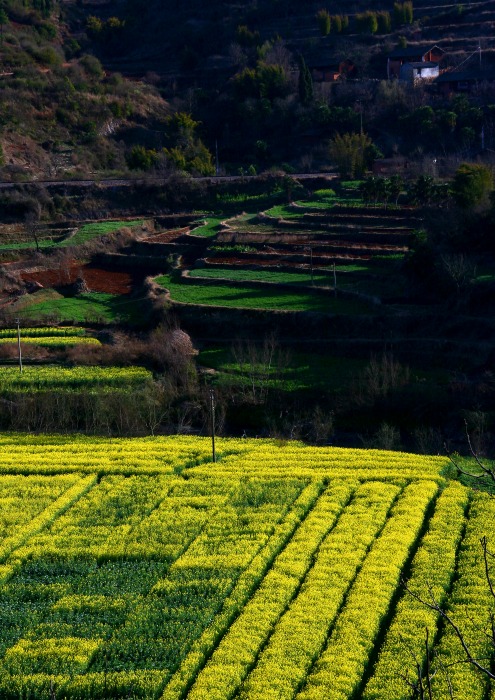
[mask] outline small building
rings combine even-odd
[[[445,53],[444,50],[436,45],[426,45],[421,46],[417,45],[403,48],[398,47],[391,52],[388,56],[387,63],[387,75],[388,79],[396,78],[400,78],[400,70],[404,63],[433,63],[438,64],[442,59]]]
[[[399,156],[388,158],[374,159],[372,166],[372,171],[374,175],[383,176],[388,177],[392,175],[406,175],[409,168],[409,162],[405,157]]]
[[[439,64],[434,62],[421,61],[401,64],[399,76],[400,80],[414,86],[430,81],[431,82],[439,76]]]
[[[495,69],[484,69],[476,68],[471,70],[459,71],[447,71],[443,73],[436,79],[434,83],[440,93],[446,96],[457,93],[471,93],[475,92],[483,85],[488,85],[493,87],[495,84]]]
[[[356,78],[356,67],[352,61],[346,58],[345,60],[335,63],[318,60],[307,62],[312,78],[315,83],[330,83],[349,78]]]

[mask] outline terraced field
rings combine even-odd
[[[412,233],[420,224],[413,210],[407,207],[366,206],[353,188],[338,196],[331,190],[319,190],[312,199],[291,205],[276,206],[264,213],[238,216],[216,225],[220,228],[199,264],[183,263],[184,277],[158,277],[157,282],[169,290],[172,300],[193,304],[318,311],[333,313],[348,313],[345,306],[353,300],[353,313],[367,313],[366,305],[388,300],[400,296],[404,282],[400,274],[401,261],[408,251]],[[297,295],[286,286],[300,287]],[[315,288],[321,293],[315,297]],[[335,292],[341,296],[335,300]]]
[[[487,623],[493,601],[484,577],[479,538],[491,534],[495,503],[488,495],[446,480],[447,459],[377,451],[313,448],[290,442],[222,439],[217,442],[218,462],[211,463],[209,439],[185,437],[129,439],[18,435],[0,435],[1,564],[0,569],[0,695],[8,700],[40,697],[89,699],[274,698],[408,698],[419,669],[425,668],[425,626],[440,660],[431,690],[433,699],[449,698],[449,683],[460,700],[489,698],[490,688],[482,675],[466,662],[456,636],[439,624],[439,617],[402,588],[402,576],[419,596],[433,595],[449,607],[479,658],[489,653],[489,641],[476,626]]]

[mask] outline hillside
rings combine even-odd
[[[113,173],[188,171],[193,174],[213,174],[216,164],[222,172],[259,172],[273,166],[300,171],[326,169],[331,165],[326,144],[336,133],[359,130],[361,124],[370,135],[379,154],[403,153],[416,160],[428,153],[456,158],[479,152],[479,131],[483,125],[486,148],[492,147],[494,135],[491,90],[470,94],[467,105],[427,87],[414,94],[400,86],[387,86],[387,57],[393,48],[405,44],[411,51],[438,44],[444,52],[440,70],[483,71],[480,80],[491,79],[493,63],[490,40],[495,18],[495,3],[491,0],[454,6],[448,3],[395,3],[400,11],[384,3],[351,3],[344,7],[290,1],[240,5],[226,2],[151,3],[131,2],[66,3],[5,1],[0,48],[0,140],[3,156],[2,178],[7,180],[50,179]],[[417,110],[427,104],[434,108],[433,128]],[[451,111],[458,113],[457,123],[447,118]],[[410,128],[410,122],[421,125],[422,133]]]

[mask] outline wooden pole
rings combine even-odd
[[[211,426],[212,448],[212,462],[216,463],[215,437],[215,401],[214,390],[210,388],[210,410]]]
[[[20,326],[20,320],[19,318],[15,319],[15,320],[17,324],[17,328],[18,348],[19,368],[21,373],[23,372],[22,359],[21,347]]]

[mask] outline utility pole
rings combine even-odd
[[[309,250],[310,256],[310,269],[311,283],[313,287],[314,285],[314,279],[313,260],[313,253],[312,246],[307,246],[305,250]]]
[[[215,399],[214,390],[210,389],[209,395],[210,399],[210,412],[211,426],[212,448],[212,462],[216,463],[215,438]]]
[[[15,321],[17,325],[17,332],[18,346],[19,368],[21,373],[23,372],[22,359],[21,347],[20,326],[20,319],[16,317]]]
[[[219,176],[220,172],[219,163],[218,144],[218,140],[215,140],[215,166],[216,176]]]

